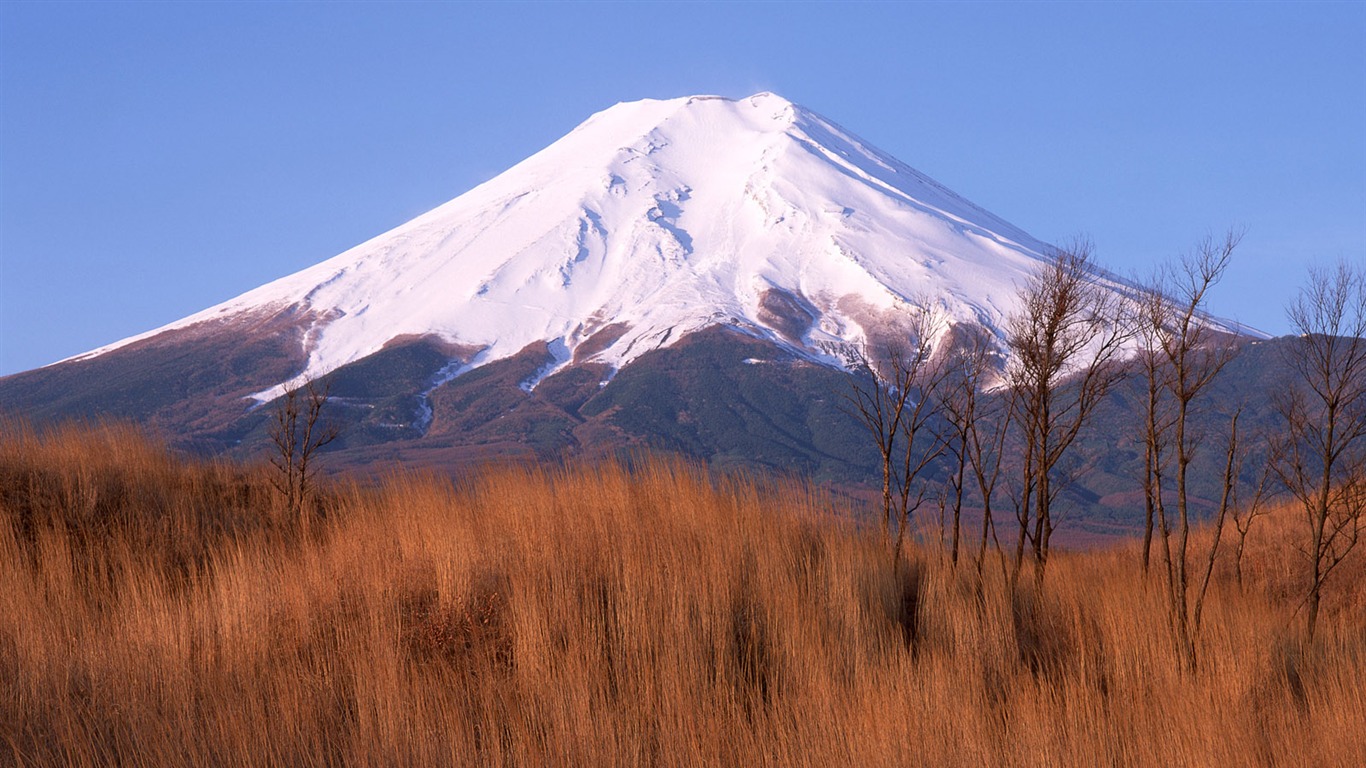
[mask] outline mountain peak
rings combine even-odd
[[[593,115],[560,140],[529,160],[545,155],[549,162],[564,163],[556,149],[563,144],[577,153],[588,147],[607,150],[658,147],[661,138],[685,135],[691,140],[704,138],[714,141],[729,137],[787,131],[804,111],[792,103],[772,93],[764,92],[740,99],[711,95],[695,95],[663,100],[645,99],[618,103]]]
[[[781,111],[800,108],[796,104],[777,94],[767,91],[762,91],[746,97],[735,98],[712,94],[697,94],[667,99],[657,99],[649,98],[620,102],[597,114],[658,107],[663,110],[674,110],[691,107],[724,106],[734,109],[763,110]]]

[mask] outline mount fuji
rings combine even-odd
[[[432,335],[475,352],[449,375],[511,356],[534,341],[548,341],[556,358],[546,375],[570,363],[579,350],[618,369],[643,353],[711,325],[729,325],[820,359],[821,342],[861,340],[888,315],[914,303],[934,302],[954,320],[999,327],[1017,285],[1045,253],[1046,246],[825,120],[771,93],[737,101],[708,96],[621,104],[595,115],[562,139],[483,185],[389,232],[316,265],[182,320],[73,358],[87,360],[165,333],[288,313],[298,316],[306,362],[294,375],[252,395],[268,401],[288,386],[370,356],[400,337]]]
[[[262,438],[269,401],[309,378],[327,380],[347,433],[338,454],[363,466],[392,461],[456,462],[499,455],[590,453],[639,444],[694,454],[718,464],[757,463],[834,477],[862,473],[862,440],[837,405],[846,377],[833,350],[896,336],[909,311],[936,312],[947,329],[977,328],[1001,342],[1017,288],[1048,257],[1050,247],[866,143],[831,121],[769,92],[737,100],[708,96],[623,103],[595,114],[564,137],[484,184],[344,253],[176,322],[40,369],[0,379],[0,407],[39,420],[110,415],[151,424],[179,444],[248,453]],[[1096,280],[1124,292],[1124,282],[1099,273]]]

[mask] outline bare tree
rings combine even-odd
[[[1160,275],[1141,303],[1143,314],[1139,337],[1144,341],[1144,366],[1148,392],[1145,493],[1149,512],[1156,512],[1169,601],[1169,615],[1177,648],[1188,669],[1196,665],[1195,639],[1198,635],[1205,595],[1233,491],[1237,440],[1237,412],[1231,419],[1220,503],[1217,511],[1213,541],[1205,563],[1204,578],[1191,595],[1190,533],[1192,516],[1189,490],[1191,465],[1205,436],[1194,428],[1193,417],[1210,385],[1236,353],[1233,337],[1212,327],[1204,310],[1209,293],[1224,274],[1242,234],[1231,230],[1220,242],[1208,237],[1191,253]],[[1176,509],[1170,510],[1165,491],[1169,484]],[[1173,477],[1163,477],[1167,465],[1174,469]]]
[[[1188,666],[1193,669],[1196,663],[1194,643],[1202,627],[1203,607],[1227,519],[1236,495],[1239,446],[1238,422],[1241,415],[1241,406],[1231,417],[1220,498],[1215,518],[1213,539],[1204,564],[1204,570],[1200,584],[1195,592],[1194,604],[1189,619],[1190,629],[1186,659]]]
[[[948,365],[949,375],[940,406],[947,426],[943,443],[944,454],[950,461],[948,481],[939,498],[941,533],[948,526],[950,561],[953,568],[958,566],[963,511],[970,459],[969,449],[978,393],[960,367],[962,363],[956,353]]]
[[[1247,452],[1240,453],[1235,471],[1234,498],[1230,505],[1230,512],[1238,539],[1234,551],[1234,563],[1236,583],[1241,590],[1244,582],[1242,564],[1247,541],[1254,522],[1266,513],[1266,503],[1270,495],[1273,470],[1280,458],[1274,454],[1275,441],[1268,437],[1262,436],[1253,440],[1254,444],[1273,445],[1273,452],[1258,463],[1253,475],[1250,498],[1242,500],[1244,467],[1247,457]]]
[[[856,377],[851,384],[851,393],[845,396],[851,407],[850,412],[857,416],[867,429],[879,454],[882,484],[881,488],[882,508],[880,521],[884,540],[890,541],[894,476],[893,461],[901,422],[911,391],[894,387],[891,379],[880,374],[871,359],[866,344],[863,348],[843,350],[846,365]]]
[[[1157,287],[1151,286],[1141,291],[1135,304],[1136,313],[1135,326],[1141,345],[1139,354],[1146,390],[1144,433],[1144,479],[1145,519],[1141,561],[1141,571],[1145,576],[1149,573],[1155,520],[1160,500],[1162,481],[1166,468],[1159,447],[1165,445],[1171,422],[1167,399],[1162,396],[1169,385],[1168,379],[1170,368],[1165,364],[1163,352],[1164,338],[1170,324],[1171,304]]]
[[[855,374],[851,393],[846,397],[852,411],[864,424],[878,449],[882,472],[882,527],[884,538],[891,542],[898,559],[912,516],[923,500],[926,489],[920,480],[924,472],[943,451],[942,441],[931,425],[937,391],[944,377],[943,368],[936,362],[934,344],[944,331],[944,322],[941,316],[925,308],[909,315],[905,336],[874,350],[867,342],[862,348],[846,351],[846,363]]]
[[[277,404],[269,434],[274,447],[271,463],[278,471],[271,481],[283,498],[286,511],[298,520],[302,530],[307,530],[307,501],[313,489],[313,483],[317,471],[316,460],[318,450],[332,442],[340,435],[337,427],[321,423],[322,412],[329,398],[328,389],[309,378],[302,387],[287,388]]]
[[[1016,517],[1020,527],[1011,582],[1017,581],[1027,543],[1032,546],[1038,580],[1042,581],[1056,520],[1051,507],[1063,485],[1054,478],[1061,460],[1104,396],[1123,375],[1117,354],[1131,335],[1122,315],[1122,296],[1100,283],[1091,259],[1092,245],[1081,240],[1070,248],[1057,251],[1019,290],[1020,310],[1007,321],[1007,342],[1013,354],[1007,375],[1016,398],[1012,415],[1020,429],[1023,444],[1022,483],[1016,502]]]
[[[989,537],[995,536],[992,502],[1002,465],[1003,445],[1008,427],[1009,391],[1002,397],[991,397],[986,390],[997,380],[999,355],[989,335],[976,329],[950,353],[945,363],[946,377],[941,407],[947,427],[945,449],[951,463],[950,489],[951,529],[951,561],[956,568],[959,556],[962,512],[969,482],[973,484],[982,508],[982,527],[976,553],[976,566],[979,576],[984,565]]]
[[[1301,386],[1281,397],[1279,404],[1286,430],[1278,447],[1277,477],[1302,508],[1309,533],[1308,549],[1307,632],[1310,639],[1314,637],[1324,583],[1359,541],[1366,504],[1366,267],[1340,262],[1333,270],[1311,269],[1308,282],[1288,308],[1287,315],[1298,336],[1288,357]]]

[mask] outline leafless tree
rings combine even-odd
[[[1271,494],[1273,469],[1280,460],[1274,452],[1275,441],[1268,437],[1264,436],[1253,440],[1253,444],[1272,445],[1272,452],[1257,463],[1252,477],[1249,496],[1245,499],[1243,493],[1244,485],[1243,481],[1247,452],[1240,453],[1235,471],[1234,498],[1230,505],[1230,513],[1238,539],[1234,551],[1234,565],[1236,582],[1241,590],[1244,581],[1242,563],[1248,537],[1255,520],[1266,513],[1266,504]]]
[[[985,561],[989,537],[995,536],[992,502],[1002,465],[1003,447],[1008,425],[1009,394],[993,397],[986,390],[997,382],[999,355],[991,337],[983,331],[975,330],[949,354],[945,363],[946,376],[941,405],[947,427],[945,449],[950,460],[951,560],[955,567],[959,558],[962,512],[969,482],[973,485],[982,507],[982,530],[977,544],[976,565],[979,576]]]
[[[1140,342],[1139,356],[1145,385],[1144,458],[1144,473],[1143,482],[1145,505],[1144,534],[1141,553],[1141,570],[1145,576],[1149,573],[1155,521],[1166,467],[1159,447],[1165,445],[1168,433],[1172,426],[1169,405],[1163,394],[1169,386],[1170,367],[1165,364],[1163,352],[1164,337],[1170,324],[1171,306],[1165,295],[1155,286],[1149,286],[1140,292],[1135,303],[1135,326]]]
[[[302,387],[288,388],[277,403],[269,431],[274,450],[270,460],[277,472],[271,480],[282,497],[286,511],[299,521],[302,530],[307,530],[307,501],[312,491],[317,469],[316,460],[318,451],[339,437],[338,427],[322,423],[322,414],[329,397],[327,385],[320,386],[310,378]]]
[[[850,394],[846,398],[855,414],[866,427],[878,450],[882,468],[882,528],[885,539],[891,542],[898,559],[912,516],[923,500],[926,489],[920,480],[925,471],[943,451],[942,440],[932,427],[937,391],[944,377],[943,368],[935,358],[935,343],[944,331],[944,319],[930,309],[910,313],[904,336],[875,348],[868,342],[862,348],[846,351],[846,364],[855,374]]]
[[[1007,322],[1007,341],[1012,353],[1007,377],[1016,397],[1012,415],[1019,428],[1022,441],[1022,485],[1015,503],[1019,532],[1011,581],[1017,582],[1027,543],[1032,546],[1038,580],[1042,580],[1056,521],[1052,506],[1063,483],[1054,481],[1058,465],[1105,395],[1123,375],[1118,356],[1131,334],[1125,321],[1121,295],[1099,282],[1089,242],[1080,241],[1068,249],[1057,250],[1019,290],[1020,308]]]
[[[867,429],[879,454],[882,484],[881,489],[882,508],[880,521],[884,539],[890,541],[894,476],[893,463],[901,422],[911,391],[894,388],[890,379],[880,374],[871,359],[866,344],[863,348],[843,350],[846,365],[856,378],[851,385],[851,393],[845,396],[851,408],[850,412],[857,416]]]
[[[1301,385],[1280,398],[1279,406],[1286,430],[1278,448],[1277,477],[1302,508],[1308,529],[1307,635],[1314,638],[1324,583],[1359,541],[1366,504],[1366,266],[1341,262],[1334,269],[1311,269],[1308,282],[1288,308],[1287,315],[1298,337],[1287,357]]]
[[[1188,669],[1196,667],[1195,640],[1199,631],[1204,600],[1236,479],[1234,472],[1237,454],[1237,412],[1231,419],[1220,501],[1216,515],[1213,541],[1206,560],[1203,579],[1191,595],[1190,530],[1193,516],[1190,501],[1190,470],[1205,436],[1194,428],[1193,417],[1213,381],[1236,353],[1232,335],[1212,327],[1205,310],[1209,292],[1220,280],[1242,235],[1232,230],[1219,242],[1210,237],[1157,278],[1140,304],[1144,312],[1139,335],[1143,342],[1148,395],[1145,494],[1149,510],[1156,513],[1169,601],[1169,614],[1176,646]],[[1171,509],[1165,493],[1170,487],[1175,508]],[[1164,477],[1164,468],[1173,467],[1173,477]]]
[[[947,527],[948,531],[950,560],[952,567],[956,568],[959,558],[963,508],[970,464],[969,447],[977,393],[958,369],[959,361],[955,359],[949,362],[950,376],[947,380],[941,407],[947,427],[943,444],[945,456],[949,459],[949,473],[947,483],[940,495],[940,521],[942,546],[942,531]]]

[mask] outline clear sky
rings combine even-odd
[[[768,89],[821,113],[980,205],[1048,242],[1089,234],[1102,264],[1122,274],[1140,273],[1233,225],[1248,230],[1236,263],[1214,297],[1213,310],[1275,334],[1287,331],[1282,309],[1314,261],[1366,260],[1366,3],[550,3],[23,3],[0,0],[0,375],[35,367],[165,324],[343,251],[471,188],[552,142],[591,114],[620,101],[708,93],[737,97]]]

